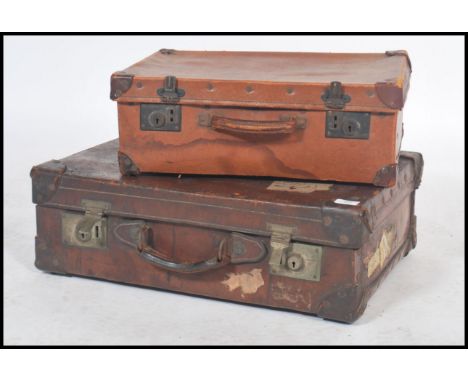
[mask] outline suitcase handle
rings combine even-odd
[[[193,263],[177,263],[166,260],[164,254],[151,246],[149,243],[149,238],[152,233],[151,229],[148,225],[140,223],[128,223],[118,225],[113,232],[119,240],[137,249],[139,257],[150,263],[166,270],[182,273],[198,273],[216,269],[229,264],[253,263],[261,261],[265,256],[267,252],[265,246],[261,240],[237,233],[231,233],[231,235],[221,241],[217,250],[216,256],[204,261]],[[130,241],[122,237],[122,233],[120,232],[122,228],[137,228],[137,233],[132,236],[138,238],[134,241]]]
[[[209,127],[221,132],[248,134],[291,134],[297,129],[301,129],[305,128],[306,122],[306,118],[296,117],[292,117],[288,115],[280,116],[279,120],[275,121],[248,120],[244,120],[212,115],[205,113],[201,113],[198,120],[200,126]]]

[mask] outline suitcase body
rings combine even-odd
[[[377,54],[287,53],[257,52],[190,52],[164,49],[111,77],[111,98],[117,101],[120,143],[120,167],[122,173],[128,175],[148,172],[161,173],[257,176],[367,183],[379,186],[392,186],[396,178],[398,155],[403,132],[402,110],[408,89],[411,67],[405,51],[395,51]]]
[[[36,266],[42,270],[55,273],[84,276],[220,299],[303,312],[338,321],[353,322],[362,314],[369,298],[384,277],[401,257],[407,254],[416,244],[416,219],[414,215],[414,196],[421,177],[422,157],[416,153],[401,153],[398,178],[394,187],[387,189],[372,186],[215,177],[161,175],[132,177],[121,177],[117,160],[118,144],[115,140],[58,161],[51,161],[32,168],[33,200],[37,205]]]

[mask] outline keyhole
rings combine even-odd
[[[174,120],[174,111],[172,108],[170,111],[170,122],[173,122]]]
[[[166,121],[166,118],[164,114],[160,112],[154,112],[149,115],[149,124],[155,128],[162,128],[164,125]]]
[[[347,120],[343,121],[343,126],[342,128],[344,133],[348,136],[355,136],[359,130],[360,129],[360,125],[358,121],[351,119],[345,119]]]
[[[98,238],[100,237],[100,230],[98,225],[96,225],[95,228],[95,237]]]
[[[84,240],[86,236],[82,231],[80,234],[82,240]]]
[[[337,117],[335,114],[334,119],[334,123],[333,128],[336,129],[337,127]]]
[[[296,254],[292,254],[287,260],[287,267],[292,271],[297,271],[301,269],[303,265],[303,260],[301,256]]]

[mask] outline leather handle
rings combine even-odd
[[[176,263],[164,259],[162,253],[148,244],[148,236],[150,235],[151,229],[145,225],[141,227],[140,234],[140,239],[137,247],[139,256],[144,260],[150,263],[167,270],[183,273],[196,273],[215,269],[227,264],[229,260],[227,256],[223,256],[222,251],[225,246],[225,239],[221,242],[216,256],[202,262],[190,263]]]
[[[139,257],[143,260],[151,264],[163,269],[180,273],[198,273],[213,270],[231,264],[253,263],[261,261],[265,256],[267,251],[262,241],[253,237],[237,233],[232,233],[221,241],[218,247],[214,249],[215,255],[207,260],[199,262],[179,263],[169,261],[163,253],[149,244],[149,238],[152,234],[151,228],[144,223],[137,222],[135,223],[126,223],[118,225],[114,230],[115,236],[124,243],[136,249]]]
[[[281,116],[279,120],[274,121],[270,120],[265,121],[259,120],[246,120],[230,118],[221,116],[212,115],[205,113],[199,114],[199,125],[205,127],[210,127],[218,131],[223,132],[246,134],[291,134],[299,128],[304,128],[306,124],[306,119],[299,117],[292,117],[288,115]]]

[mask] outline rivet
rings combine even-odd
[[[141,83],[140,81],[136,83],[136,87],[139,89],[143,88],[143,86],[142,81]]]
[[[294,89],[292,88],[288,88],[287,90],[287,94],[291,95],[295,93]]]
[[[207,90],[211,92],[214,91],[214,87],[213,84],[209,83],[207,85]]]
[[[332,222],[332,218],[329,216],[325,216],[323,219],[323,223],[325,226],[329,226]]]
[[[345,244],[349,243],[349,239],[347,235],[342,234],[342,235],[339,236],[339,241],[341,244]]]
[[[367,93],[368,97],[374,97],[375,95],[375,93],[371,90],[370,89]]]
[[[252,93],[254,91],[252,87],[250,85],[245,88],[245,89],[247,93]]]

